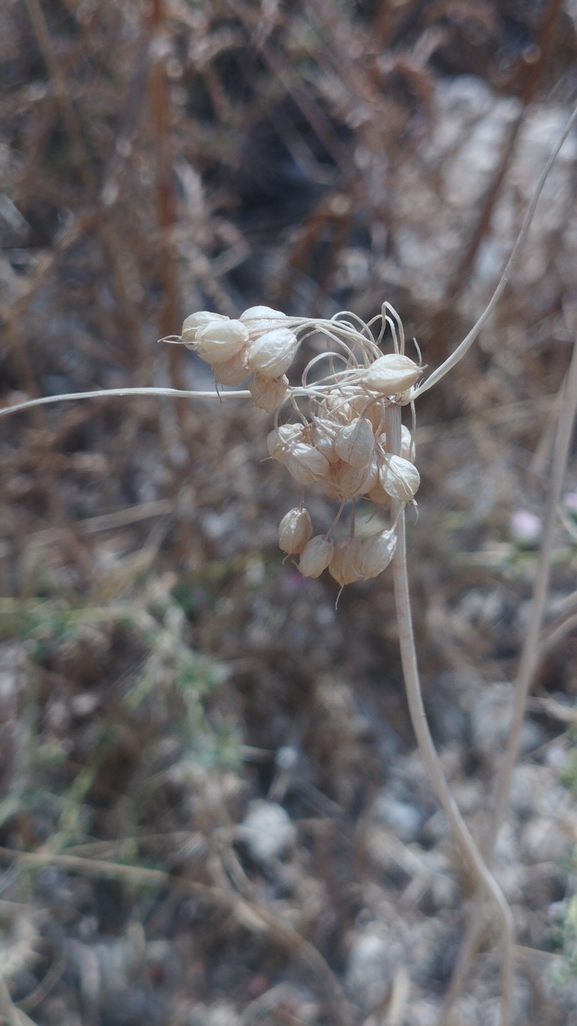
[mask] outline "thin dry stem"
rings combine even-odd
[[[462,856],[483,892],[491,897],[496,905],[503,933],[502,978],[502,1026],[509,1026],[511,1021],[513,969],[513,922],[509,906],[499,886],[486,865],[476,844],[463,819],[448,785],[431,736],[422,697],[414,639],[406,560],[406,544],[404,506],[397,500],[391,500],[391,516],[397,524],[397,543],[393,560],[394,588],[402,666],[411,719],[421,755],[428,771],[435,794],[451,826],[455,840]],[[390,451],[400,454],[401,440],[401,408],[391,403],[387,410],[386,430]]]

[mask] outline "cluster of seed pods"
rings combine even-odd
[[[411,433],[403,425],[400,454],[391,452],[386,433],[386,410],[391,404],[410,405],[414,386],[423,369],[404,354],[405,342],[401,320],[389,304],[384,304],[381,313],[367,325],[351,313],[336,314],[331,320],[294,318],[262,305],[246,310],[237,320],[203,310],[185,319],[180,340],[211,365],[217,382],[235,387],[246,380],[255,405],[275,415],[275,426],[266,439],[270,456],[282,464],[303,491],[302,503],[283,517],[279,529],[279,545],[285,553],[299,557],[298,568],[304,576],[317,577],[327,568],[341,587],[356,580],[375,577],[391,562],[395,546],[395,525],[361,541],[355,534],[355,502],[362,497],[379,506],[412,502],[420,482]],[[327,496],[339,502],[339,511],[328,534],[314,536],[310,515],[304,505],[304,488],[314,484],[320,485]],[[312,336],[318,353],[304,368],[299,385],[291,385],[286,375],[304,339]],[[348,537],[336,542],[331,537],[348,501],[353,505]],[[380,345],[388,326],[391,332],[395,351],[383,354]]]

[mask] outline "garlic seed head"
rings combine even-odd
[[[264,376],[260,374],[256,374],[249,383],[248,387],[253,399],[254,405],[270,413],[277,409],[285,399],[287,393],[289,382],[285,374],[277,378],[272,378]]]
[[[281,550],[289,554],[300,554],[311,537],[313,529],[310,516],[306,508],[295,508],[286,513],[279,524],[279,546]]]
[[[317,578],[331,562],[334,550],[334,543],[324,536],[319,535],[311,538],[307,543],[301,553],[298,567],[303,576]]]
[[[420,484],[420,475],[412,463],[402,457],[393,455],[387,454],[380,468],[379,474],[380,482],[385,492],[391,497],[406,503],[411,502]]]
[[[389,353],[378,358],[371,365],[362,372],[362,381],[365,388],[371,391],[381,393],[387,396],[392,396],[404,391],[416,382],[421,373],[421,369],[409,357],[395,353]]]

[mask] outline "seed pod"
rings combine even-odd
[[[401,457],[387,454],[380,468],[379,477],[383,488],[388,495],[403,502],[411,502],[420,484],[420,477],[416,468],[407,460]]]
[[[269,433],[266,440],[267,447],[270,455],[279,462],[284,464],[291,442],[301,441],[304,436],[304,428],[302,424],[285,424]]]
[[[359,417],[339,429],[335,438],[335,449],[339,457],[354,468],[363,468],[370,462],[374,449],[374,436],[371,424],[365,417]]]
[[[386,404],[380,400],[372,403],[366,410],[364,414],[371,424],[373,431],[378,436],[383,430],[385,422],[385,414]]]
[[[217,321],[225,321],[229,319],[227,316],[207,311],[197,311],[186,318],[183,323],[181,335],[183,343],[189,348],[194,349],[196,340],[196,333],[199,328],[209,323]]]
[[[266,306],[255,306],[248,309],[241,314],[240,319],[247,326],[252,338],[256,333],[267,331],[279,326],[280,323],[286,320],[286,315],[282,312]]]
[[[366,389],[389,396],[395,395],[410,387],[418,378],[423,371],[409,358],[401,354],[391,353],[379,357],[372,365],[362,372],[362,383]]]
[[[367,539],[360,544],[356,564],[360,576],[364,578],[373,578],[379,575],[390,563],[394,554],[396,543],[396,536],[394,530],[385,530]]]
[[[248,364],[250,369],[264,376],[274,378],[284,374],[292,362],[296,354],[299,344],[297,337],[294,332],[287,328],[278,327],[264,333],[250,344],[248,354]]]
[[[246,362],[246,347],[243,347],[239,352],[224,362],[215,364],[213,370],[216,381],[224,385],[231,386],[239,385],[249,374]]]
[[[289,554],[300,554],[312,535],[313,530],[310,516],[306,508],[296,508],[289,511],[282,519],[279,526],[279,546],[281,550]]]
[[[290,442],[284,460],[284,464],[291,475],[298,483],[304,486],[312,484],[326,477],[329,472],[329,464],[323,455],[311,445],[301,442]]]
[[[212,321],[199,328],[196,333],[196,351],[201,358],[212,365],[226,362],[241,351],[248,341],[249,335],[246,326],[238,320],[228,320]]]
[[[314,421],[311,434],[311,443],[320,451],[330,464],[339,463],[339,457],[335,448],[335,439],[340,426],[326,417],[320,417]]]
[[[360,545],[359,540],[353,537],[341,540],[335,546],[333,556],[329,565],[329,571],[332,577],[342,586],[353,582],[359,579],[359,574],[356,566]]]
[[[298,566],[301,573],[306,577],[317,578],[331,562],[334,550],[334,543],[323,536],[315,536],[308,541],[301,554]]]
[[[270,413],[275,411],[282,403],[286,397],[289,383],[288,378],[284,374],[277,378],[271,378],[256,374],[249,383],[248,387],[253,399],[254,405]]]
[[[340,489],[343,498],[352,498],[355,496],[363,495],[370,491],[377,480],[378,474],[377,459],[371,459],[367,465],[360,468],[356,468],[344,463],[335,478],[335,482]]]

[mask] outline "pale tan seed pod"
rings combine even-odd
[[[410,358],[401,354],[391,353],[380,357],[366,369],[362,371],[361,378],[363,386],[368,390],[390,396],[403,392],[416,382],[422,371]]]
[[[272,430],[268,435],[266,441],[267,446],[270,456],[284,465],[286,456],[291,443],[304,440],[305,430],[303,424],[285,424],[276,429]]]
[[[311,537],[313,529],[310,516],[306,508],[296,508],[289,511],[282,519],[279,526],[279,546],[281,550],[289,554],[300,554]]]
[[[359,417],[339,429],[336,435],[334,444],[335,450],[339,457],[353,468],[363,468],[369,464],[373,456],[375,441],[372,427],[368,419]]]
[[[329,565],[329,571],[331,575],[342,587],[359,579],[359,574],[357,568],[357,563],[360,544],[358,540],[354,537],[341,540],[335,545],[333,555]]]
[[[242,350],[248,341],[249,335],[246,326],[238,320],[223,320],[209,322],[197,330],[196,337],[196,351],[201,358],[212,365],[226,362]]]
[[[291,475],[299,484],[306,486],[314,483],[328,476],[330,468],[328,462],[321,453],[312,446],[303,442],[290,442],[284,460],[284,464]]]
[[[307,543],[301,553],[298,568],[303,575],[307,577],[316,578],[328,567],[332,559],[334,548],[334,543],[325,537],[319,535],[311,538]]]
[[[420,476],[413,464],[401,457],[387,454],[379,470],[379,476],[382,487],[388,495],[403,502],[411,502],[420,484]]]
[[[266,332],[251,342],[248,352],[248,364],[251,370],[270,378],[278,377],[286,372],[295,357],[299,344],[296,334],[288,328],[280,327]]]
[[[249,383],[248,387],[253,399],[254,405],[270,413],[275,411],[282,403],[286,397],[289,383],[288,378],[284,374],[277,378],[271,378],[256,374]]]
[[[376,482],[378,478],[378,467],[376,459],[372,458],[366,467],[356,468],[344,463],[336,476],[335,481],[341,492],[342,498],[350,498],[363,495],[369,492]]]
[[[240,384],[248,376],[249,372],[246,361],[246,347],[243,347],[240,351],[229,359],[222,363],[218,363],[213,366],[213,370],[216,381],[227,386],[235,386]]]
[[[356,567],[360,576],[367,579],[377,577],[389,565],[393,557],[396,545],[396,533],[392,530],[385,530],[361,542],[357,556]]]
[[[247,327],[252,339],[258,334],[272,329],[281,325],[283,321],[286,321],[286,315],[282,312],[266,306],[255,306],[248,309],[241,314],[240,319]]]
[[[217,321],[225,321],[229,319],[226,315],[215,313],[208,311],[198,311],[186,317],[183,323],[181,337],[183,342],[187,348],[196,349],[196,336],[197,330],[207,324]]]
[[[335,448],[335,439],[339,428],[338,424],[326,417],[320,417],[314,420],[311,432],[311,442],[323,455],[327,460],[331,464],[337,463],[340,459]]]
[[[364,415],[370,422],[374,432],[377,436],[384,430],[386,403],[382,401],[378,401],[376,402],[372,402],[365,411]]]

